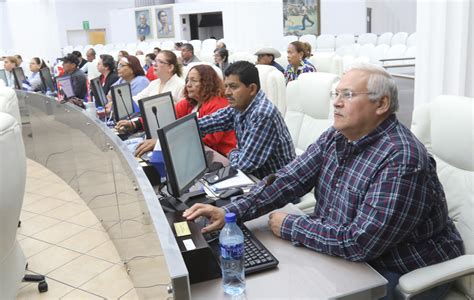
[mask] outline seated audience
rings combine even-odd
[[[39,72],[41,68],[46,68],[47,66],[43,60],[44,59],[42,59],[38,57],[33,57],[30,62],[29,67],[31,74],[29,78],[28,77],[29,86],[28,90],[31,91],[42,91],[43,87],[40,74]]]
[[[154,47],[153,52],[155,55],[158,55],[161,50],[159,47]]]
[[[278,110],[266,97],[265,93],[260,88],[260,83],[257,68],[251,63],[244,61],[239,61],[230,65],[225,72],[225,95],[229,102],[229,107],[220,110],[199,120],[200,131],[204,134],[226,131],[235,129],[238,141],[238,146],[227,155],[232,166],[260,178],[275,172],[295,158],[295,150],[291,137],[282,116]]]
[[[79,62],[78,66],[76,66],[80,69],[82,69],[82,68],[87,62],[87,61],[83,59],[82,54],[81,52],[76,50],[77,51],[73,51],[72,54],[76,56],[78,58]]]
[[[228,106],[228,101],[223,96],[223,85],[222,81],[212,67],[208,65],[195,65],[189,72],[186,81],[184,92],[184,98],[176,104],[176,114],[178,119],[194,112],[198,112],[198,117],[201,118],[214,112],[220,109]],[[203,139],[204,144],[226,156],[230,151],[236,147],[236,139],[234,131],[232,129],[205,135]],[[138,157],[148,151],[153,150],[156,140],[147,140],[138,146],[135,153]]]
[[[183,66],[187,66],[189,63],[196,62],[200,62],[200,61],[194,54],[194,46],[193,48],[192,44],[186,43],[182,45],[181,50],[181,58]]]
[[[228,60],[229,54],[228,50],[224,48],[216,48],[214,52],[214,58],[216,66],[218,66],[221,70],[224,75],[225,68],[226,69],[229,65]]]
[[[132,96],[135,96],[146,88],[149,84],[149,80],[145,76],[143,69],[140,64],[139,60],[135,56],[127,55],[122,57],[118,63],[117,71],[119,78],[112,86],[118,85],[124,83],[129,83],[131,87]]]
[[[18,59],[14,56],[8,56],[3,59],[4,64],[4,68],[6,75],[7,79],[6,86],[14,88],[15,86],[15,82],[13,73],[13,69],[19,65],[18,63]]]
[[[125,56],[129,56],[129,53],[128,52],[124,50],[120,50],[117,55],[117,63],[119,62],[121,58]]]
[[[182,73],[181,65],[178,64],[177,57],[172,51],[166,50],[162,50],[158,55],[154,61],[152,69],[153,69],[157,79],[153,81],[142,91],[135,96],[134,99],[136,101],[140,99],[170,91],[172,94],[173,100],[176,102],[183,97],[184,80],[180,78]]]
[[[117,70],[119,78],[112,86],[118,85],[124,83],[129,83],[130,85],[132,96],[136,96],[142,91],[149,85],[149,80],[145,76],[145,74],[139,60],[135,56],[127,55],[120,59]],[[134,102],[134,112],[140,111],[138,107]]]
[[[96,57],[96,51],[92,48],[90,48],[86,53],[86,59],[87,59],[85,63],[81,68],[82,71],[86,74],[88,74],[89,70],[90,63],[94,61]]]
[[[144,71],[147,72],[151,67],[152,69],[153,64],[155,60],[156,56],[154,53],[147,53],[145,57],[145,64],[143,66]]]
[[[289,44],[287,50],[288,60],[289,64],[284,72],[286,83],[297,79],[300,74],[310,72],[316,72],[316,68],[307,60],[311,55],[311,47],[309,44],[298,41],[294,41]]]
[[[285,72],[285,69],[279,64],[275,61],[275,58],[279,58],[281,55],[279,51],[273,48],[269,47],[265,48],[263,48],[257,51],[254,55],[257,55],[257,64],[268,65],[270,65],[274,67],[283,73]]]
[[[136,50],[135,56],[142,55],[144,55],[144,52],[141,50]]]
[[[368,64],[361,64],[352,67],[342,78],[334,93],[334,124],[290,164],[279,170],[273,183],[263,190],[265,179],[248,194],[221,208],[208,205],[198,204],[185,211],[184,216],[191,220],[203,215],[211,219],[210,224],[202,232],[214,230],[224,226],[224,212],[234,212],[242,221],[249,220],[283,206],[314,188],[316,202],[313,215],[295,215],[282,212],[274,212],[269,215],[269,227],[276,236],[325,254],[340,257],[352,261],[367,262],[388,280],[387,299],[394,299],[395,288],[401,275],[416,269],[445,261],[464,254],[463,240],[449,216],[443,189],[437,175],[435,162],[422,143],[403,125],[398,121],[395,113],[398,109],[397,88],[394,80],[383,68]],[[433,289],[417,295],[415,299],[441,299],[452,283],[445,283]]]
[[[87,93],[87,78],[85,74],[78,67],[79,63],[79,59],[76,55],[72,54],[68,54],[62,59],[63,65],[64,75],[70,75],[74,93],[76,97],[85,100]]]
[[[103,90],[106,95],[109,93],[111,87],[119,78],[119,77],[116,71],[116,64],[113,57],[107,54],[101,54],[98,61],[97,68],[100,74],[99,79]]]

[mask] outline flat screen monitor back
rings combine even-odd
[[[143,118],[144,126],[145,131],[148,139],[158,139],[157,130],[162,127],[166,126],[170,124],[176,120],[176,116],[174,104],[171,92],[167,92],[160,94],[156,95],[146,98],[138,100],[139,105],[141,114]],[[156,117],[155,115],[153,107],[155,107],[156,113]]]
[[[70,75],[64,75],[60,77],[55,78],[57,79],[56,80],[61,89],[64,93],[65,100],[70,98],[75,97],[71,77]]]
[[[8,82],[6,74],[6,71],[4,69],[0,69],[0,80],[2,80],[4,82],[5,86],[6,86]]]
[[[207,165],[204,148],[199,129],[196,114],[194,113],[179,119],[165,127],[158,129],[158,134],[166,167],[168,182],[168,190],[173,197],[178,198],[185,194],[189,188],[194,184],[196,180],[200,179],[207,169]]]
[[[132,115],[134,111],[133,106],[133,102],[130,85],[129,83],[124,83],[112,87],[111,89],[113,105],[114,120],[117,122],[120,120],[125,119]]]
[[[15,81],[15,85],[16,89],[22,89],[22,86],[25,81],[26,81],[26,76],[25,78],[24,72],[22,67],[16,67],[13,69],[13,73]]]
[[[43,85],[46,89],[46,92],[50,92],[53,93],[57,91],[53,80],[50,72],[49,68],[45,67],[45,68],[40,69],[40,77],[42,81]]]
[[[96,106],[101,106],[105,107],[108,101],[106,96],[100,83],[100,78],[98,77],[91,80],[91,88],[94,99]]]

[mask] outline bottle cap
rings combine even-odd
[[[236,221],[236,217],[235,213],[226,213],[225,216],[225,222],[228,223],[235,223]]]

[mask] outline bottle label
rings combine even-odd
[[[243,242],[242,244],[226,245],[220,244],[221,253],[221,257],[225,259],[240,259],[243,257],[244,253],[244,247]]]

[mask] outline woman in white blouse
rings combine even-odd
[[[175,54],[171,51],[163,50],[156,56],[153,66],[155,74],[158,78],[150,83],[148,87],[134,97],[132,98],[136,101],[151,96],[166,92],[171,92],[174,102],[176,103],[183,98],[184,80],[179,77],[182,75],[182,69]]]

